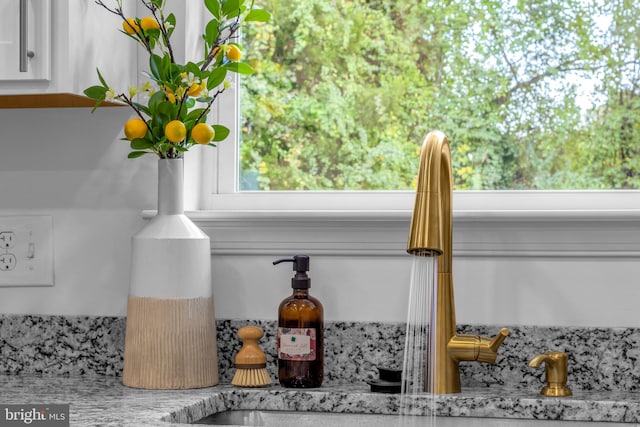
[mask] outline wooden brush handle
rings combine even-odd
[[[266,367],[266,356],[259,346],[258,341],[264,334],[262,328],[255,326],[244,326],[238,330],[238,337],[242,340],[243,344],[235,359],[235,367],[242,369],[260,369]]]

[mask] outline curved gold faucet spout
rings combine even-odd
[[[422,256],[438,256],[437,263],[438,272],[434,306],[435,314],[435,323],[430,325],[430,333],[435,334],[435,349],[431,349],[431,360],[426,364],[435,371],[434,390],[425,390],[440,394],[460,392],[459,361],[476,361],[494,363],[500,346],[508,334],[509,330],[504,327],[495,338],[456,334],[456,327],[453,285],[451,270],[452,262],[452,190],[453,185],[451,163],[450,144],[448,139],[441,131],[432,131],[425,138],[421,150],[416,193],[407,249],[408,254]]]
[[[441,131],[432,131],[425,138],[421,150],[415,202],[407,250],[411,254],[416,255],[435,254],[444,256],[439,259],[439,271],[448,273],[451,262],[451,251],[452,229],[451,217],[452,203],[452,180],[450,147],[448,138]]]

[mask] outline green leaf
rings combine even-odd
[[[159,106],[164,102],[165,96],[164,92],[160,90],[160,91],[155,92],[150,98],[148,103],[150,116],[151,115],[155,115],[157,111]]]
[[[84,94],[88,97],[92,99],[99,100],[103,100],[105,99],[105,95],[108,89],[102,86],[92,86],[84,90]]]
[[[161,34],[159,29],[151,28],[152,29],[144,30],[145,35],[149,37],[154,41],[159,39]]]
[[[201,77],[201,73],[200,69],[196,64],[192,62],[189,62],[185,64],[184,68],[184,72],[193,74],[193,75],[197,77]]]
[[[229,70],[229,71],[236,72],[240,74],[250,75],[254,73],[254,71],[252,67],[245,63],[239,62],[230,62],[223,67]]]
[[[128,154],[128,158],[132,159],[135,158],[139,157],[146,154],[151,154],[150,152],[144,151],[133,151]]]
[[[227,0],[223,2],[222,10],[222,14],[228,18],[232,18],[236,16],[240,13],[241,6],[239,0]]]
[[[164,131],[163,127],[161,123],[157,124],[159,125],[153,127],[152,130],[152,134],[155,140],[161,140],[164,136]]]
[[[221,68],[214,69],[209,75],[207,82],[207,90],[211,90],[218,86],[223,82],[225,78],[227,73],[227,69],[223,67],[219,67]]]
[[[168,101],[165,101],[160,104],[159,105],[157,110],[158,114],[167,118],[175,117],[177,107],[178,106]]]
[[[181,74],[183,70],[182,66],[179,65],[174,63],[169,62],[168,71],[167,76],[172,79],[177,83],[175,84],[179,84],[181,80],[182,79]]]
[[[162,57],[160,71],[161,69],[161,76],[162,76],[164,80],[170,80],[172,76],[171,73],[171,66],[172,64],[171,59],[168,53]]]
[[[240,0],[223,0],[222,3],[222,14],[225,15],[229,15],[229,13],[234,11],[240,9]]]
[[[205,32],[203,36],[205,40],[210,47],[214,45],[216,41],[219,34],[219,24],[216,20],[212,20],[208,22],[205,28]]]
[[[198,109],[194,109],[190,111],[186,117],[186,120],[194,120],[198,118],[203,111],[205,111],[205,109],[204,108],[200,108]]]
[[[215,137],[214,135],[213,141],[221,141],[225,139],[226,139],[230,132],[230,131],[227,127],[220,125],[214,125],[212,126],[215,132]]]
[[[131,141],[130,145],[131,149],[136,150],[145,150],[150,148],[154,146],[153,142],[150,141],[143,138],[136,138]]]
[[[102,84],[105,88],[108,88],[108,85],[103,77],[100,72],[98,68],[96,68],[98,76],[99,79]]]
[[[216,19],[219,20],[221,16],[220,13],[220,0],[205,0],[205,5],[207,8]]]
[[[153,76],[157,80],[161,80],[162,78],[161,69],[162,71],[162,58],[159,56],[155,54],[151,54],[149,60],[150,70]]]
[[[97,99],[95,104],[91,111],[92,114],[100,105],[104,100],[106,98],[99,98],[101,99]]]
[[[270,13],[263,9],[253,9],[247,14],[245,18],[245,22],[255,21],[260,22],[265,22],[270,21],[271,17]]]

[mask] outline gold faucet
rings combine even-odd
[[[461,391],[459,365],[460,361],[475,361],[495,363],[498,349],[509,333],[508,329],[504,328],[493,338],[470,335],[460,335],[456,333],[455,308],[452,275],[452,175],[449,139],[441,131],[432,131],[426,136],[422,146],[415,202],[410,231],[407,252],[419,256],[437,256],[437,288],[435,321],[430,333],[435,333],[435,373],[435,379],[426,387],[435,389],[426,391],[439,394],[457,393]]]

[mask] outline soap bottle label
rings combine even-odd
[[[312,361],[316,360],[316,328],[292,328],[280,327],[277,334],[278,352],[278,357],[283,360],[308,361]]]

